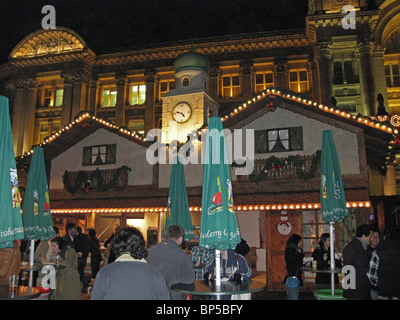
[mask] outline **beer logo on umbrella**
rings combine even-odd
[[[46,215],[50,214],[50,206],[49,193],[47,189],[47,185],[46,188],[45,197],[46,201],[43,203],[43,207],[44,213],[42,214]]]
[[[341,195],[340,194],[340,188],[339,181],[336,181],[335,183],[335,176],[333,171],[332,173],[333,177],[334,189],[334,196],[336,199],[340,199]]]
[[[322,183],[322,197],[326,199],[327,197],[327,190],[326,181],[326,177],[325,175],[321,175]]]
[[[214,214],[222,211],[223,209],[223,203],[222,194],[221,190],[220,177],[217,177],[217,181],[219,192],[218,192],[213,195],[212,200],[213,205],[208,208],[208,215],[214,215]],[[233,202],[233,198],[232,185],[229,179],[227,179],[226,182],[227,191],[227,195],[228,211],[234,214],[235,214],[235,212]]]
[[[167,208],[166,217],[167,219],[171,219],[171,199],[172,198],[168,197]]]
[[[13,208],[20,207],[21,205],[21,196],[18,187],[18,185],[17,170],[15,169],[10,168],[10,175],[12,186],[11,192],[12,190],[12,196]]]
[[[35,190],[33,192],[33,200],[34,210],[33,214],[36,215],[40,214],[39,213],[39,206],[38,202],[39,202],[38,192],[39,191]]]

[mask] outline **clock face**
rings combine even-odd
[[[183,103],[178,103],[174,108],[172,112],[173,118],[173,119],[179,123],[181,123],[185,122],[191,117],[192,111],[192,110],[189,104],[188,103],[184,103],[182,102]]]

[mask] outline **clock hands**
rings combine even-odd
[[[182,115],[184,117],[185,117],[184,113],[183,113],[179,111],[175,111],[174,115],[175,114],[179,114],[178,113]]]

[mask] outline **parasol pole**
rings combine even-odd
[[[220,273],[221,267],[221,254],[220,250],[216,249],[215,248],[216,266],[216,286],[219,287],[221,286],[221,271]]]
[[[31,240],[30,241],[30,272],[29,281],[29,287],[33,287],[33,274],[34,258],[35,240],[33,239]]]
[[[334,222],[330,222],[330,251],[331,271],[331,295],[335,295],[335,276],[334,272],[335,268],[334,249],[335,238],[334,231]]]

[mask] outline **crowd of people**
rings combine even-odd
[[[183,300],[188,296],[170,289],[176,283],[191,284],[196,280],[213,281],[216,275],[216,258],[213,250],[197,245],[192,248],[189,255],[182,248],[185,235],[184,229],[178,225],[171,226],[167,229],[166,236],[161,242],[147,249],[142,233],[137,228],[115,226],[114,233],[103,243],[107,251],[101,252],[100,243],[95,230],[90,228],[86,235],[80,227],[72,223],[67,223],[64,237],[61,237],[58,228],[54,226],[55,236],[48,241],[36,241],[35,246],[35,263],[51,262],[57,265],[56,289],[51,291],[51,299],[62,300],[80,300],[83,292],[87,292],[93,300],[131,299],[138,300]],[[343,248],[342,253],[334,251],[336,268],[351,266],[355,274],[349,274],[350,285],[342,286],[344,298],[351,300],[367,300],[400,299],[400,228],[395,226],[387,229],[383,235],[379,231],[366,224],[362,224],[356,230],[354,238]],[[303,285],[303,268],[306,261],[303,249],[303,238],[297,234],[291,234],[287,240],[284,255],[286,271],[285,280],[288,300],[299,300],[299,288]],[[245,258],[250,249],[245,240],[241,239],[235,250],[221,250],[220,277],[227,281],[250,281],[254,275]],[[329,233],[323,233],[311,256],[316,265],[315,285],[317,290],[331,288],[331,273],[318,271],[331,269],[330,254],[331,241]],[[10,248],[9,257],[16,261],[13,265],[20,265],[22,260],[28,260],[29,243],[23,241],[18,248]],[[250,294],[239,296],[232,295],[220,296],[221,299],[250,299]],[[91,278],[86,277],[85,272],[90,255]],[[338,274],[334,273],[335,290],[340,287]],[[39,273],[36,282],[39,287],[43,276]],[[105,255],[108,260],[104,267],[100,267]],[[192,299],[201,299],[199,295]],[[13,254],[17,249],[19,254]]]
[[[350,300],[400,300],[400,228],[396,226],[391,227],[387,229],[382,240],[380,231],[366,224],[361,224],[356,230],[355,236],[343,249],[343,253],[335,253],[335,267],[350,266],[355,273],[349,274],[349,283],[343,287],[343,297]],[[285,279],[287,295],[287,300],[299,300],[299,288],[303,286],[302,271],[304,264],[304,254],[302,246],[302,236],[293,233],[287,240],[285,251],[286,274]],[[312,257],[316,264],[317,269],[315,282],[317,290],[331,288],[331,273],[318,272],[318,270],[330,270],[330,235],[326,233],[321,235],[319,243],[312,253]],[[299,285],[292,287],[286,280],[291,277],[296,277]],[[335,273],[334,280],[335,289],[338,288],[339,281],[337,273]]]

